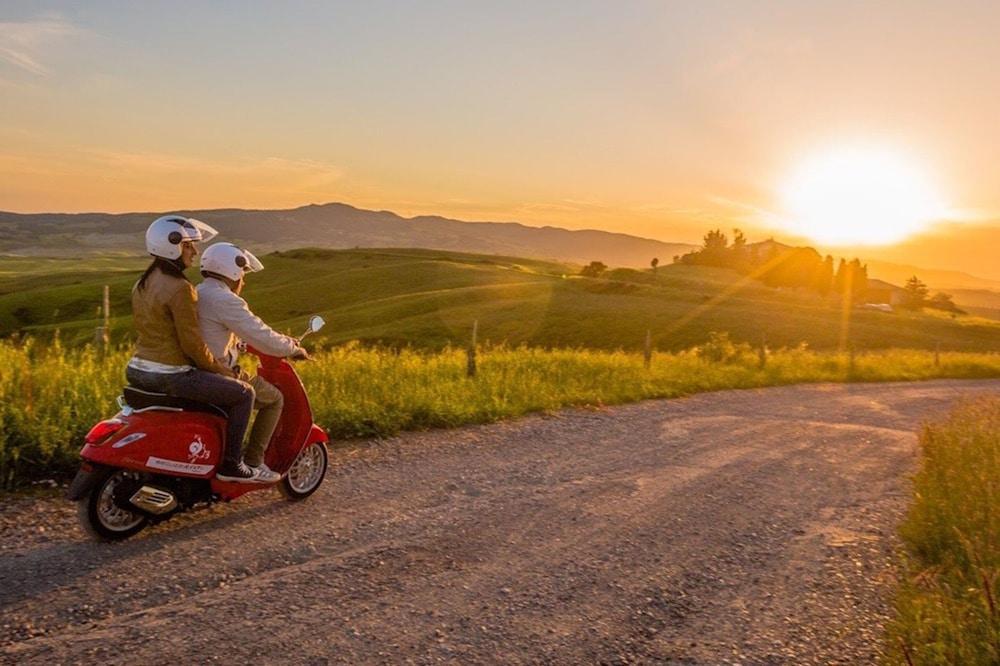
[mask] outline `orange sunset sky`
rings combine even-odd
[[[1000,140],[999,4],[986,2],[788,2],[468,3],[72,3],[3,2],[0,10],[0,210],[20,212],[159,211],[216,207],[279,208],[334,201],[400,213],[619,231],[669,241],[697,241],[707,228],[740,226],[751,236],[811,242],[824,249],[1000,278],[1000,171],[994,166]]]

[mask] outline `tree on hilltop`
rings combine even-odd
[[[858,302],[864,299],[868,286],[867,265],[863,265],[857,257],[849,261],[841,258],[835,275],[833,279],[833,286],[835,293],[852,302]],[[832,267],[832,257],[830,263]]]
[[[742,251],[746,246],[746,238],[742,231],[737,228],[733,228],[733,239],[732,248],[737,251]]]
[[[717,229],[708,232],[703,239],[703,247],[699,252],[693,253],[695,260],[693,263],[704,265],[720,267],[730,267],[730,255],[728,247],[728,238],[721,230]]]
[[[607,267],[603,262],[597,261],[593,261],[581,270],[580,275],[587,277],[598,277],[604,273],[607,269]]]
[[[903,306],[908,308],[918,310],[924,307],[927,303],[929,292],[927,285],[914,275],[906,283],[904,287],[905,295]]]
[[[709,252],[719,252],[725,250],[728,245],[728,240],[725,234],[718,229],[715,229],[708,232],[703,239],[703,250]]]
[[[832,255],[827,255],[820,264],[814,266],[813,278],[810,287],[825,297],[833,287],[834,275],[834,264]]]
[[[745,236],[739,228],[733,228],[733,242],[729,249],[729,265],[736,270],[742,272],[749,272],[752,267],[751,254],[747,247],[747,241]]]
[[[964,311],[957,307],[953,300],[952,295],[942,292],[938,292],[926,302],[926,307],[940,310],[957,314],[966,314]]]
[[[768,260],[767,264],[761,267],[759,275],[762,282],[773,287],[796,288],[811,288],[814,274],[822,263],[822,258],[816,250],[810,247],[799,247],[789,249]]]
[[[836,294],[844,294],[848,278],[848,271],[846,259],[841,256],[833,281],[833,288]]]

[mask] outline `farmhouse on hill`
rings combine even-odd
[[[865,294],[865,302],[869,304],[887,304],[895,307],[906,303],[906,291],[902,288],[878,279],[869,278],[867,282],[867,286]]]

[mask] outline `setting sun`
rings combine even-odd
[[[829,245],[878,245],[898,242],[924,229],[944,215],[944,206],[940,196],[925,172],[914,163],[886,150],[850,148],[820,154],[799,165],[785,182],[781,192],[783,206],[782,225],[786,231]]]

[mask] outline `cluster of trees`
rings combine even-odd
[[[720,229],[708,231],[703,240],[703,246],[698,250],[674,258],[675,263],[729,268],[753,276],[772,287],[789,287],[810,289],[824,296],[831,293],[851,295],[852,300],[861,300],[867,287],[867,267],[856,258],[848,261],[842,258],[835,270],[833,256],[824,257],[811,247],[790,247],[771,241],[750,245],[740,229],[734,229],[732,243]]]
[[[918,310],[925,308],[936,309],[957,314],[966,314],[956,306],[951,295],[940,291],[932,296],[927,285],[914,275],[906,281],[904,288],[905,295],[902,306],[909,309]]]
[[[674,263],[727,268],[753,277],[772,287],[786,287],[809,289],[823,296],[836,295],[854,302],[864,302],[869,288],[868,268],[856,257],[849,261],[841,257],[836,265],[831,255],[823,256],[812,247],[791,247],[771,240],[749,245],[741,229],[734,229],[732,241],[718,228],[704,235],[702,247],[695,251],[674,257]],[[931,296],[927,286],[914,275],[905,285],[901,307],[918,310],[926,307],[956,313],[963,313],[953,302],[950,294],[940,293]],[[581,275],[595,278],[606,274],[608,267],[600,261],[593,261],[581,270]],[[654,276],[660,263],[659,258],[653,258],[650,263]]]
[[[581,269],[580,275],[587,277],[599,277],[606,272],[608,267],[602,262],[598,261],[593,261]]]

